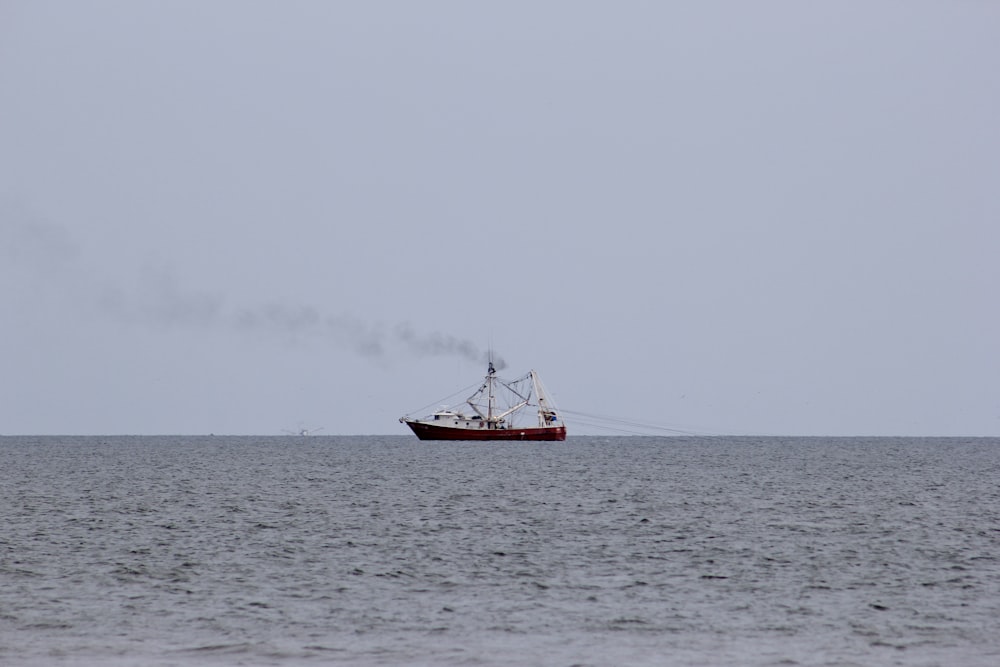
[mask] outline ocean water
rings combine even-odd
[[[571,437],[564,443],[429,443],[401,437],[159,437],[0,437],[0,665],[46,665],[609,665],[892,665],[991,666],[1000,664],[1000,439]]]

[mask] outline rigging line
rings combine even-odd
[[[480,385],[478,389],[465,399],[466,403],[472,404],[472,400],[483,393],[487,388],[489,381],[487,380]],[[475,383],[466,388],[457,392],[454,395],[462,394],[466,392],[473,386],[475,386]]]
[[[683,435],[712,437],[713,436],[724,436],[743,435],[750,434],[750,430],[746,430],[741,433],[733,430],[726,431],[710,430],[692,430],[674,429],[669,427],[607,416],[576,412],[569,410],[562,410],[564,413],[576,415],[588,418],[623,424],[634,427],[661,431]],[[763,436],[776,436],[781,435],[776,433],[765,433],[753,432],[752,435]]]
[[[620,427],[615,427],[607,426],[597,423],[578,420],[574,420],[572,424],[576,425],[578,424],[587,427],[606,431],[614,433],[621,433],[639,436],[648,436],[650,435],[648,431],[631,430]]]
[[[622,427],[613,427],[603,426],[596,424],[590,424],[583,422],[573,422],[583,424],[586,428],[599,430],[607,433],[621,435],[643,437],[668,438],[679,438],[708,437],[696,434],[674,433],[655,433],[648,430],[635,430]],[[580,434],[574,434],[582,437],[586,435],[582,433]]]
[[[523,382],[526,378],[522,378],[508,384],[500,380],[500,384],[522,400],[529,400],[510,385],[520,382]],[[530,389],[527,393],[528,393],[530,397]]]
[[[652,424],[620,418],[597,414],[577,412],[569,410],[562,410],[562,412],[588,418],[620,423],[632,426],[675,433],[683,435],[700,436],[725,436],[748,435],[779,437],[781,433],[751,431],[751,429],[730,429],[726,431],[712,430],[688,430],[676,429],[656,424]]]
[[[687,431],[663,426],[603,415],[592,414],[563,409],[563,413],[571,414],[587,418],[616,423],[636,427],[641,427],[656,430],[661,430],[670,432],[687,433],[691,433]]]
[[[508,385],[516,385],[524,382],[530,378],[530,372],[510,380],[507,380],[498,376],[496,377],[497,381],[501,384]]]
[[[564,409],[563,412],[600,420],[619,423],[636,426],[642,426],[655,429],[672,431],[677,430],[663,425],[641,422],[635,420],[591,413],[587,413]]]
[[[602,415],[592,414],[563,409],[562,412],[568,414],[586,418],[593,419],[620,424],[635,428],[639,428],[656,431],[660,431],[683,435],[710,435],[712,432],[702,432],[671,428],[669,427]]]
[[[445,401],[447,401],[459,395],[463,394],[473,387],[480,383],[477,382],[435,401],[423,407],[408,413],[404,416],[407,416],[422,412],[433,406],[441,405]]]
[[[646,437],[690,438],[707,437],[713,437],[707,435],[690,432],[660,433],[651,432],[650,430],[640,430],[630,429],[619,426],[609,426],[591,422],[573,420],[572,425],[581,425],[590,429],[597,429],[609,433],[629,436]],[[590,434],[574,434],[580,437],[586,437]]]

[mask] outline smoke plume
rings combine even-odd
[[[177,328],[228,331],[242,335],[276,335],[289,339],[312,339],[328,341],[368,358],[379,359],[400,352],[420,357],[449,356],[484,364],[491,359],[498,370],[507,366],[498,355],[483,350],[472,341],[441,332],[420,332],[408,323],[376,324],[348,314],[331,314],[314,307],[290,302],[269,302],[257,304],[230,304],[223,295],[202,289],[193,289],[182,286],[170,266],[148,264],[126,285],[104,282],[81,261],[78,245],[64,228],[44,222],[22,212],[0,218],[0,256],[8,267],[20,272],[22,280],[36,286],[42,283],[80,307],[90,310],[95,316],[129,324],[159,329]]]

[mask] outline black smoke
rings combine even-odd
[[[473,342],[444,332],[421,332],[408,323],[381,324],[368,321],[348,313],[330,313],[313,306],[287,301],[252,304],[231,304],[224,295],[206,289],[183,286],[169,265],[148,263],[128,284],[110,284],[89,270],[81,255],[80,246],[65,228],[43,221],[23,211],[6,207],[0,223],[0,255],[7,267],[35,286],[42,283],[97,317],[157,329],[179,328],[224,331],[245,335],[278,335],[291,340],[302,338],[328,341],[368,358],[379,359],[393,353],[404,353],[419,357],[457,357],[485,365],[490,359],[499,371],[507,365],[496,353],[482,349]]]

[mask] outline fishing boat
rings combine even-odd
[[[514,380],[505,380],[498,377],[494,364],[490,360],[486,377],[477,390],[462,403],[455,406],[442,406],[427,417],[415,418],[408,415],[401,417],[399,421],[407,425],[420,440],[496,440],[563,441],[566,437],[566,426],[536,372],[532,370],[525,375]]]

